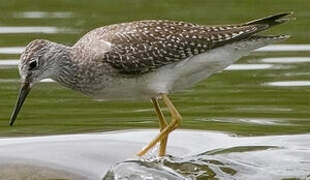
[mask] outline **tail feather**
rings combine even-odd
[[[282,13],[265,17],[263,18],[254,20],[243,24],[244,26],[253,25],[266,25],[266,29],[267,28],[280,24],[287,22],[287,21],[291,19],[284,19],[283,17],[290,15],[294,14],[292,13],[294,12],[290,12],[288,13]]]
[[[282,17],[284,17],[293,14],[291,13],[280,13],[278,14],[259,19],[247,22],[247,23],[233,25],[229,25],[230,27],[234,27],[227,30],[224,27],[222,31],[213,31],[212,34],[215,35],[221,35],[221,36],[226,33],[229,37],[228,39],[220,40],[222,41],[213,42],[212,46],[214,48],[225,45],[226,44],[241,41],[245,42],[246,41],[250,43],[248,44],[254,48],[252,49],[255,49],[266,45],[272,43],[281,41],[286,39],[290,37],[287,35],[271,36],[267,36],[255,35],[258,33],[266,30],[273,26],[286,22],[291,19],[286,19]]]
[[[239,41],[243,49],[246,46],[248,50],[253,50],[262,47],[266,46],[266,45],[282,41],[289,38],[291,36],[287,35],[268,35],[270,36],[262,35],[257,35],[257,33],[268,29],[271,27],[284,23],[290,20],[289,18],[282,18],[284,17],[293,14],[292,12],[290,13],[282,13],[262,18],[247,22],[248,23],[241,24],[241,26],[245,27],[249,26],[252,27],[256,27],[256,30],[246,34],[245,33],[243,37],[239,37],[240,41]]]

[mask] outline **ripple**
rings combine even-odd
[[[284,122],[280,120],[262,119],[246,118],[244,119],[239,119],[240,122],[248,123],[252,124],[267,125],[291,125],[293,124],[287,123],[282,123]]]
[[[20,80],[18,79],[0,79],[0,83],[13,83],[20,82]],[[56,82],[54,80],[50,79],[44,79],[39,82],[46,83],[51,83]]]
[[[268,52],[281,51],[279,52],[288,51],[310,51],[310,45],[308,44],[281,44],[277,45],[271,45],[261,48],[260,48],[254,51],[263,52]]]
[[[20,60],[14,59],[10,59],[12,60],[0,60],[0,66],[14,66],[14,67],[18,65],[19,61]]]
[[[14,47],[0,47],[0,54],[20,54],[24,51],[25,47],[22,47],[16,46]]]
[[[27,33],[40,33],[49,34],[66,33],[76,33],[76,30],[73,30],[61,28],[50,26],[0,26],[0,34],[10,34]]]
[[[287,112],[292,111],[292,109],[290,108],[273,107],[269,106],[252,106],[250,107],[241,107],[235,108],[237,112],[238,111],[242,111],[257,112],[276,112],[274,111],[280,112],[278,111]]]
[[[287,87],[293,87],[306,86],[310,86],[310,81],[278,81],[274,82],[264,83],[265,85],[272,86]]]
[[[281,126],[294,125],[290,123],[288,123],[285,121],[276,119],[258,118],[223,118],[209,119],[201,118],[196,120],[203,121],[216,122],[233,123],[239,123],[243,124],[245,123],[249,124],[266,125],[283,125]]]
[[[262,62],[269,63],[301,63],[310,62],[310,57],[279,57],[275,58],[265,58],[261,59]]]
[[[0,79],[0,83],[15,83],[21,81],[18,79]]]
[[[288,72],[283,74],[286,76],[290,76],[288,77],[295,76],[293,77],[300,76],[310,76],[310,72]]]
[[[224,69],[227,70],[257,70],[266,69],[270,69],[274,66],[271,64],[235,64],[231,65]]]
[[[33,11],[28,11],[26,12],[18,12],[13,14],[13,17],[18,18],[36,19],[43,18],[69,18],[73,17],[73,13],[71,12],[51,12]]]
[[[145,108],[141,109],[134,110],[131,112],[152,112],[155,110],[152,108]]]

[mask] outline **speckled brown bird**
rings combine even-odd
[[[86,34],[74,45],[70,47],[46,40],[34,40],[28,44],[20,59],[19,68],[22,84],[17,102],[10,120],[12,126],[33,84],[45,78],[50,78],[65,86],[97,99],[112,100],[141,99],[151,99],[160,121],[160,132],[138,155],[143,155],[158,142],[160,142],[159,156],[165,155],[168,134],[179,126],[182,118],[168,97],[169,93],[185,89],[232,64],[241,57],[247,55],[253,50],[288,38],[288,35],[268,36],[257,35],[257,33],[289,20],[282,18],[292,13],[279,14],[241,24],[214,26],[208,26],[182,22],[162,20],[149,20],[118,24],[101,27],[93,30]],[[171,121],[167,123],[159,106],[158,99],[162,99],[171,114]]]

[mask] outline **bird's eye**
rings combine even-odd
[[[29,64],[29,70],[34,70],[37,66],[38,64],[36,60],[32,60]]]

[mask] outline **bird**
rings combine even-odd
[[[220,71],[232,64],[242,57],[247,55],[252,51],[267,45],[285,40],[291,36],[287,35],[259,35],[258,33],[288,21],[290,13],[280,13],[243,23],[224,25],[203,25],[181,21],[163,20],[145,20],[108,25],[89,31],[73,45],[69,46],[43,39],[37,39],[30,42],[20,56],[18,67],[21,80],[21,85],[15,106],[11,115],[9,125],[13,125],[22,106],[33,85],[48,77],[63,86],[80,92],[95,99],[112,101],[123,100],[151,100],[159,120],[160,131],[154,139],[137,153],[138,156],[143,156],[159,142],[158,156],[165,156],[169,134],[181,125],[182,117],[170,99],[169,94],[192,87],[199,82]],[[167,121],[161,110],[160,101],[166,106],[170,114],[170,121]]]

